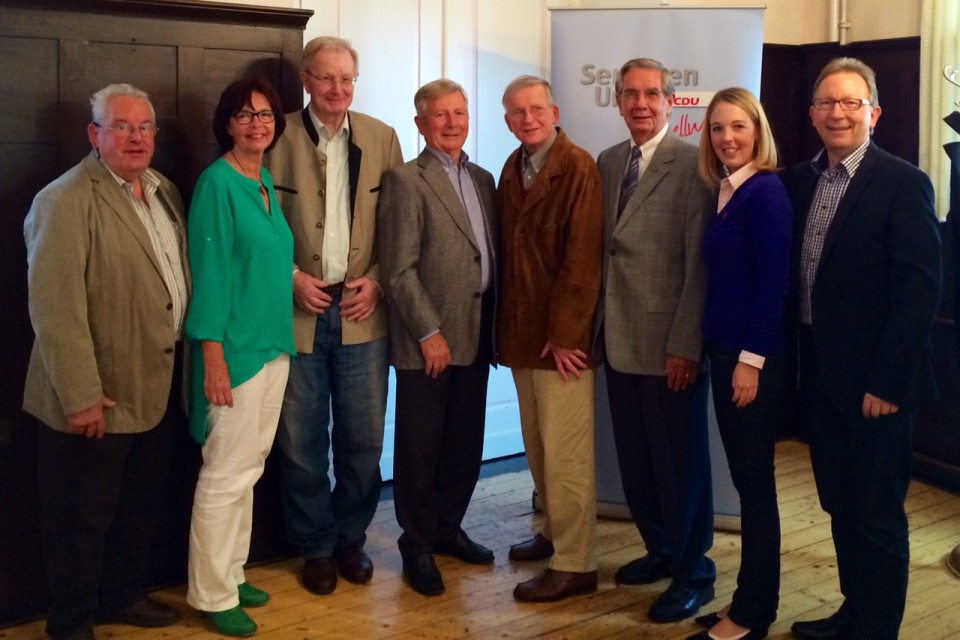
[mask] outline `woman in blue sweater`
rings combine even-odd
[[[708,107],[700,144],[699,169],[702,180],[715,191],[715,208],[703,244],[708,276],[707,297],[702,327],[711,363],[711,380],[718,425],[734,483],[741,500],[742,544],[740,572],[731,604],[722,611],[699,617],[696,623],[709,628],[690,639],[736,640],[764,638],[777,613],[780,570],[780,530],[774,471],[774,452],[777,416],[782,407],[784,385],[787,381],[786,356],[788,341],[783,315],[788,288],[793,210],[788,194],[775,172],[778,158],[768,121],[758,100],[746,89],[732,88],[717,92]]]
[[[217,631],[230,636],[251,636],[258,627],[242,608],[266,604],[268,594],[246,583],[243,568],[250,546],[254,485],[260,477],[275,435],[291,357],[294,352],[292,310],[293,237],[275,198],[271,176],[262,166],[262,154],[273,147],[285,127],[279,95],[265,80],[239,80],[224,89],[213,117],[213,127],[222,155],[200,175],[192,198],[188,223],[188,248],[194,286],[186,321],[186,335],[194,345],[190,424],[193,437],[202,444],[203,461],[195,492],[190,535],[187,602],[207,614]]]

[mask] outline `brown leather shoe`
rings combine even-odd
[[[303,570],[303,586],[309,591],[317,595],[327,595],[333,592],[337,583],[337,570],[335,562],[332,556],[322,556],[322,557],[306,559]]]
[[[357,584],[365,584],[371,579],[373,572],[373,565],[371,560],[359,545],[349,545],[337,551],[335,555],[335,560],[341,576],[350,583]]]
[[[508,555],[509,559],[513,561],[536,561],[548,558],[553,555],[554,551],[552,541],[544,537],[542,534],[538,533],[531,539],[511,546]]]
[[[597,591],[597,572],[572,572],[558,571],[548,568],[532,579],[518,584],[514,590],[514,598],[519,601],[530,602],[549,602],[561,600],[571,596],[591,593]]]

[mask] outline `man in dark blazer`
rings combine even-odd
[[[303,111],[287,115],[287,130],[264,160],[274,180],[277,198],[294,236],[294,335],[298,356],[292,359],[276,441],[283,484],[282,493],[287,535],[304,559],[303,586],[314,594],[325,595],[335,590],[338,574],[350,583],[361,584],[370,581],[374,566],[362,548],[379,500],[381,480],[380,469],[388,380],[388,321],[382,298],[376,240],[376,210],[382,173],[403,162],[396,131],[377,119],[350,110],[358,68],[357,52],[344,39],[322,36],[307,42],[302,55],[300,79],[311,100]],[[336,485],[332,490],[328,472],[332,455]]]
[[[810,117],[825,146],[813,160],[793,167],[786,179],[797,212],[796,285],[800,332],[800,376],[802,409],[821,506],[831,517],[843,605],[827,619],[794,623],[792,633],[799,638],[896,638],[904,611],[909,569],[908,521],[903,509],[911,471],[911,434],[919,405],[936,397],[929,334],[939,300],[941,272],[939,239],[932,184],[919,169],[879,149],[869,138],[880,115],[874,71],[857,59],[839,58],[826,65],[814,86]]]
[[[416,124],[427,145],[420,156],[383,176],[378,222],[382,282],[389,306],[392,360],[397,377],[394,471],[394,490],[397,519],[403,531],[398,542],[403,559],[403,575],[413,589],[424,595],[439,595],[445,589],[432,555],[435,551],[474,564],[493,563],[493,552],[468,538],[461,525],[478,478],[482,457],[488,368],[494,361],[493,323],[496,294],[496,193],[492,175],[470,161],[462,150],[468,131],[467,100],[461,86],[449,80],[437,80],[422,86],[415,95]]]
[[[624,63],[615,88],[618,107],[632,138],[603,151],[598,158],[604,197],[603,285],[597,312],[596,356],[605,360],[605,372],[614,435],[625,497],[648,553],[617,570],[617,583],[635,585],[671,578],[670,586],[653,602],[648,616],[655,622],[670,622],[689,617],[713,597],[715,566],[705,555],[712,545],[713,509],[706,414],[707,378],[700,371],[702,352],[701,322],[705,300],[705,270],[700,250],[706,223],[706,192],[697,175],[697,149],[670,133],[668,121],[674,89],[669,72],[657,61],[641,58]]]
[[[599,175],[593,158],[556,127],[560,114],[548,82],[532,76],[520,76],[508,85],[503,96],[505,122],[522,145],[509,156],[503,168],[498,189],[501,219],[501,287],[498,308],[499,363],[511,367],[518,394],[524,447],[535,486],[544,507],[545,523],[533,539],[510,547],[511,561],[550,559],[548,568],[514,588],[514,598],[523,601],[552,601],[597,590],[595,549],[596,497],[594,442],[594,359],[589,356],[595,305],[600,285],[602,229],[602,201]]]
[[[26,377],[22,408],[41,422],[38,438],[38,474],[43,552],[50,595],[47,631],[52,638],[93,639],[93,622],[158,627],[174,624],[180,617],[174,609],[147,597],[144,585],[153,535],[169,469],[173,434],[183,423],[179,345],[190,285],[186,253],[183,203],[175,186],[150,167],[157,128],[154,109],[146,93],[126,83],[101,88],[91,99],[93,121],[86,127],[92,153],[37,194],[24,223],[28,265],[29,312],[36,336]]]

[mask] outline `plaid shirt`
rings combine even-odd
[[[801,271],[800,288],[800,321],[804,324],[812,324],[811,296],[826,236],[837,209],[838,205],[855,174],[870,144],[870,138],[866,142],[845,158],[833,169],[827,168],[827,155],[825,149],[820,151],[811,162],[812,169],[819,175],[816,191],[807,216],[803,237],[800,267]]]

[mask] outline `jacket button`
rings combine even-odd
[[[323,222],[317,222],[316,225],[317,228],[323,228]]]
[[[611,256],[615,256],[616,255],[616,251],[615,249],[611,249],[609,253],[610,253]]]
[[[320,256],[318,254],[316,254],[312,256],[315,261],[319,261],[320,260]]]
[[[481,257],[479,256],[475,256],[474,259],[475,263],[480,263],[481,261]]]
[[[324,196],[325,194],[325,190],[320,188],[319,193],[320,196]]]
[[[172,348],[166,348],[164,351],[164,353],[168,354],[173,353],[174,349]]]
[[[480,298],[482,296],[481,292],[475,292],[474,295],[475,298]]]
[[[168,310],[172,310],[173,308],[173,307],[172,303],[168,303],[166,306],[167,311]]]

